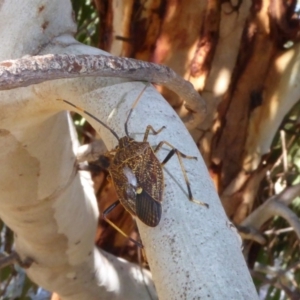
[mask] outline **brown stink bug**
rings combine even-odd
[[[163,167],[175,153],[177,155],[187,187],[189,200],[198,204],[208,207],[206,203],[194,200],[187,175],[183,165],[182,158],[193,159],[198,159],[195,157],[186,155],[182,153],[166,141],[162,141],[153,149],[147,140],[150,131],[155,135],[160,133],[166,127],[164,126],[157,131],[150,125],[147,126],[142,143],[130,137],[128,133],[128,122],[134,108],[137,104],[147,86],[146,86],[134,103],[128,115],[124,126],[126,135],[120,139],[117,133],[100,120],[88,112],[70,102],[65,100],[61,100],[89,116],[101,124],[106,128],[115,136],[119,143],[114,149],[100,156],[95,164],[108,171],[117,193],[119,200],[114,203],[103,212],[103,218],[113,227],[123,235],[128,237],[123,231],[106,217],[120,202],[128,212],[150,227],[154,227],[158,225],[161,219],[163,194],[164,190],[164,180]],[[162,162],[159,161],[155,154],[161,149],[164,144],[172,148]]]

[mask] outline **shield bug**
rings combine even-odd
[[[120,138],[116,132],[95,116],[70,102],[62,99],[61,100],[94,119],[105,127],[115,136],[118,141],[118,145],[112,150],[100,156],[94,163],[102,168],[107,170],[116,190],[119,200],[114,203],[103,212],[103,217],[109,224],[126,237],[128,237],[123,231],[106,217],[115,207],[121,203],[128,212],[150,227],[154,227],[158,225],[160,221],[162,212],[162,205],[164,186],[164,180],[163,167],[176,153],[187,187],[189,200],[195,203],[208,207],[208,204],[194,199],[192,193],[186,171],[183,164],[182,158],[191,159],[197,159],[196,157],[183,154],[169,143],[165,141],[161,141],[154,149],[147,140],[150,132],[155,135],[159,134],[166,127],[164,126],[157,131],[150,125],[148,125],[144,134],[143,141],[139,142],[130,137],[128,131],[128,124],[131,114],[141,97],[147,86],[146,86],[135,101],[127,117],[124,127],[126,136]],[[162,162],[159,161],[155,154],[161,149],[164,144],[170,147],[170,151]],[[133,240],[135,243],[140,244]]]

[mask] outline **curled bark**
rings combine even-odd
[[[195,125],[199,123],[204,119],[206,112],[206,105],[199,93],[195,91],[191,83],[185,80],[168,67],[147,62],[139,61],[133,59],[116,57],[105,55],[83,55],[61,54],[50,54],[43,56],[36,56],[23,58],[16,60],[11,60],[0,62],[0,90],[4,90],[31,85],[54,79],[71,78],[86,76],[92,76],[113,77],[126,78],[134,80],[142,80],[153,83],[164,85],[186,100],[186,107],[194,113],[194,118],[190,121]]]

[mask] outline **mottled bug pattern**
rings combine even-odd
[[[117,139],[119,143],[116,148],[100,156],[94,163],[107,170],[116,190],[119,200],[114,203],[103,212],[103,216],[106,221],[123,235],[127,237],[125,233],[106,217],[120,202],[128,212],[135,216],[145,224],[150,227],[154,227],[158,225],[160,221],[162,213],[162,205],[164,186],[164,180],[163,167],[175,153],[178,157],[187,187],[189,200],[198,204],[208,207],[206,203],[200,201],[194,200],[187,175],[183,165],[182,158],[196,159],[196,157],[186,155],[182,153],[166,141],[160,142],[154,150],[147,141],[150,130],[154,135],[158,134],[165,128],[164,126],[156,132],[151,125],[147,126],[142,143],[130,137],[128,133],[128,122],[134,108],[137,104],[147,86],[146,86],[140,94],[133,105],[128,115],[124,126],[126,135],[121,138],[110,128],[100,120],[88,112],[66,100],[61,100],[86,114],[101,124],[111,132]],[[164,144],[172,148],[162,162],[159,161],[155,154],[161,149]]]
[[[119,200],[124,207],[128,211],[133,215],[138,217],[142,222],[149,226],[153,227],[157,226],[161,218],[162,209],[161,204],[163,197],[164,183],[164,179],[162,167],[153,150],[144,137],[144,142],[138,142],[127,136],[120,138],[117,148],[100,157],[95,163],[102,167],[106,167],[114,184]],[[145,136],[151,127],[148,127]]]

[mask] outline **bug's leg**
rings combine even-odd
[[[169,161],[174,154],[176,154],[178,158],[180,165],[187,187],[188,192],[189,200],[197,204],[209,207],[207,203],[200,201],[194,199],[192,193],[189,180],[187,176],[187,174],[183,164],[182,158],[193,159],[197,159],[197,157],[185,155],[169,143],[165,141],[161,141],[154,150],[155,153],[159,151],[165,143],[167,145],[172,149],[167,155],[161,164],[163,166]]]
[[[143,94],[146,89],[150,84],[148,82],[140,93],[135,101],[132,106],[128,114],[125,124],[124,123],[125,131],[126,135],[129,136],[128,129],[128,123],[132,113],[134,109],[140,100]]]
[[[111,221],[107,218],[107,215],[115,208],[120,204],[120,201],[118,200],[115,202],[106,209],[104,210],[103,215],[103,219],[111,226],[121,234],[125,237],[127,238],[139,247],[142,248],[143,248],[143,245],[139,242],[135,240],[130,237],[123,231]]]
[[[149,132],[152,131],[152,134],[155,135],[159,134],[162,130],[166,128],[167,127],[163,126],[158,130],[157,131],[155,130],[154,129],[151,125],[148,125],[145,132],[143,140],[143,142],[146,142],[148,138]]]
[[[80,171],[87,171],[97,173],[101,173],[99,172],[103,171],[103,167],[102,169],[101,167],[97,165],[92,163],[88,164],[83,163],[79,163],[77,166],[77,169]]]
[[[26,269],[30,267],[34,261],[31,257],[27,257],[23,260],[22,260],[17,252],[13,251],[9,254],[4,253],[3,257],[0,258],[0,269],[1,269],[7,266],[11,265],[15,263],[18,263],[20,266],[21,267]]]

